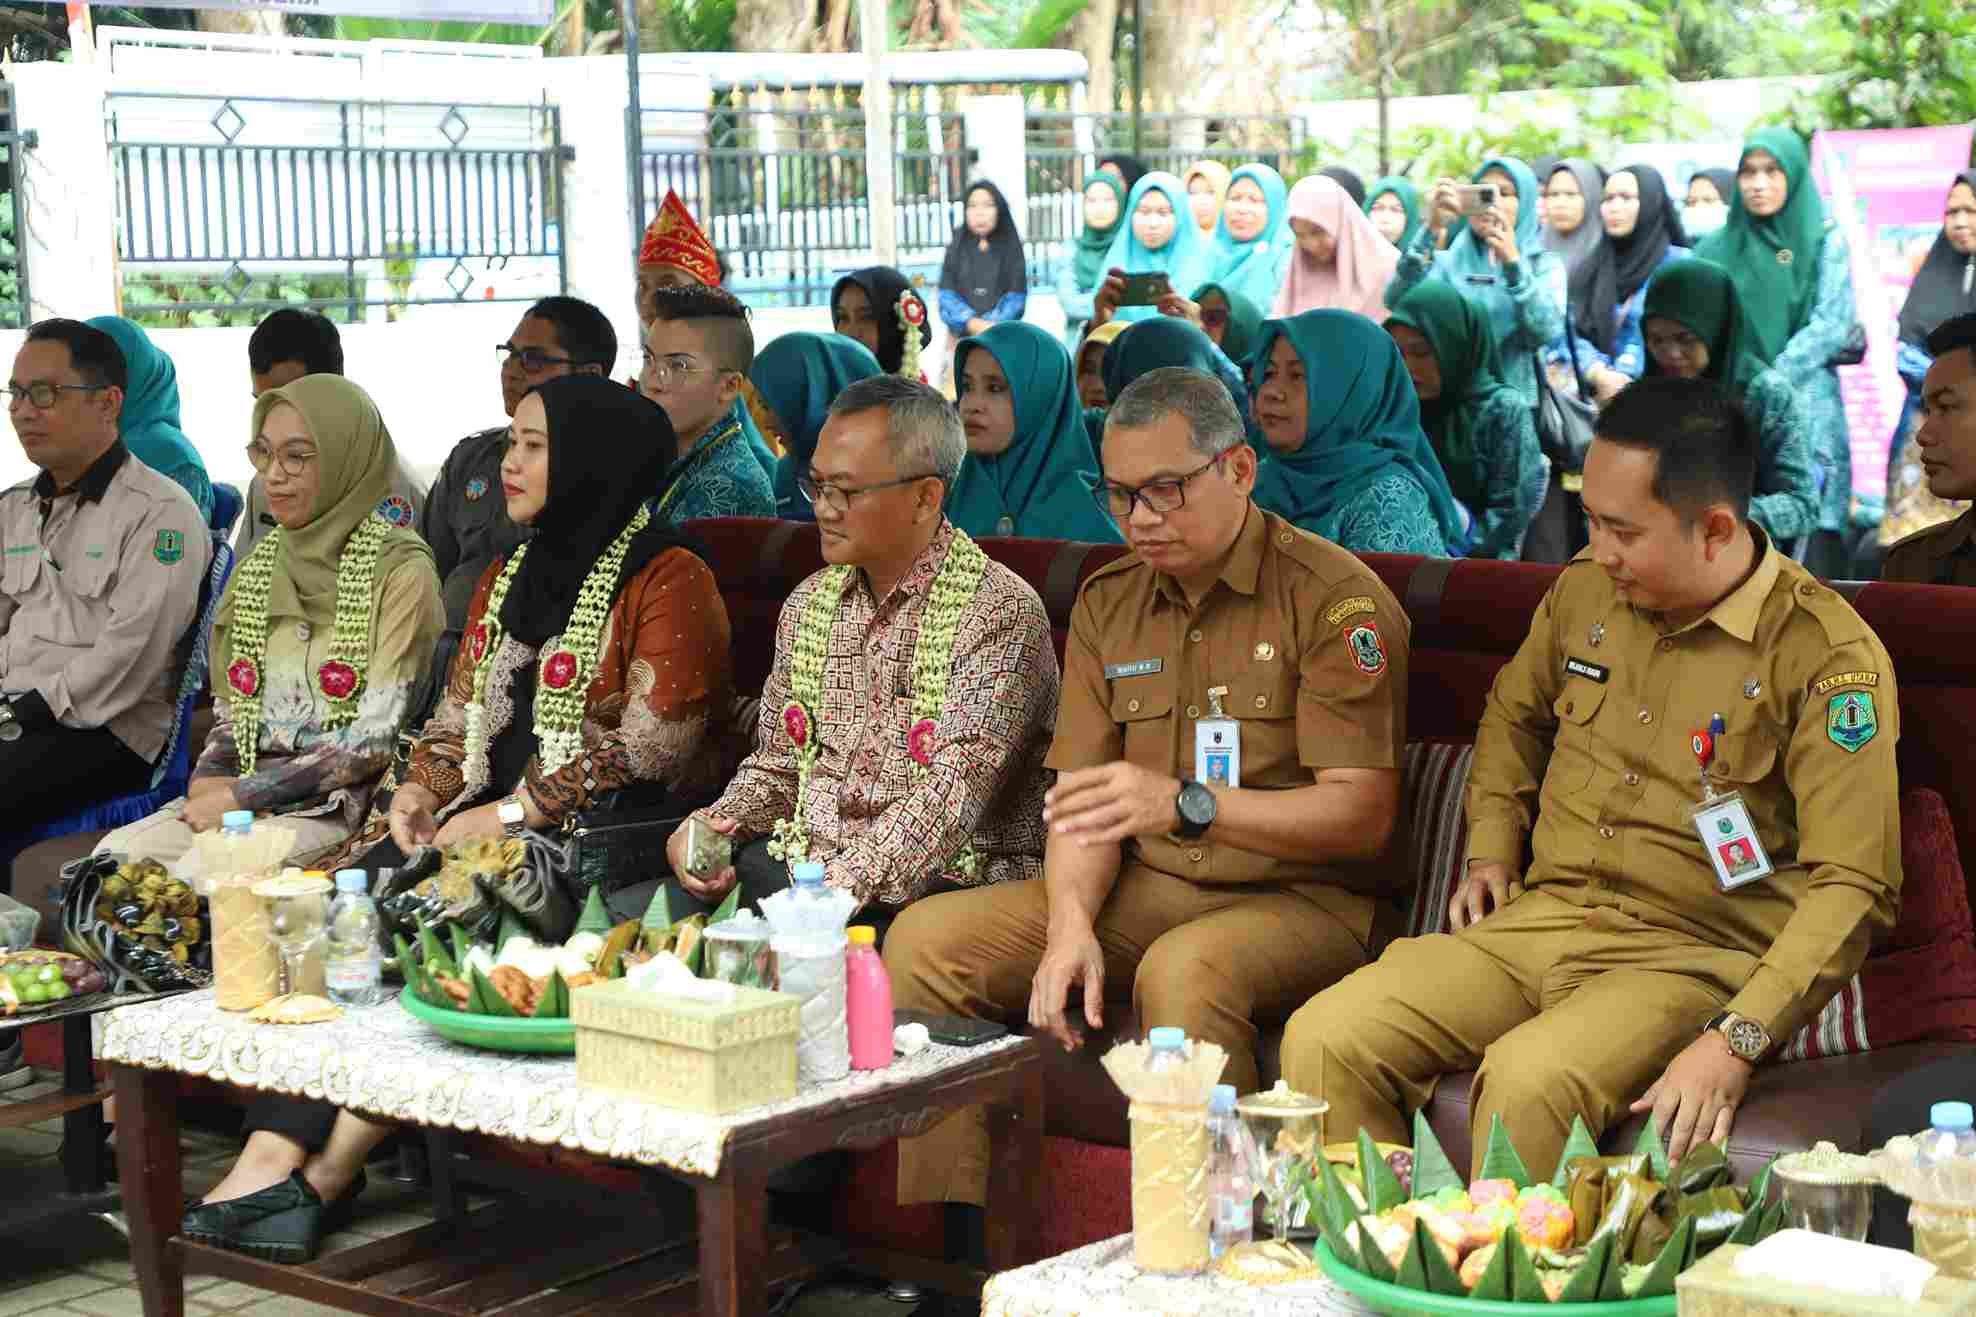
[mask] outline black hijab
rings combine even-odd
[[[845,286],[855,284],[865,292],[873,309],[879,341],[876,357],[885,372],[896,374],[901,368],[904,351],[904,331],[899,321],[897,309],[901,297],[910,293],[910,283],[902,273],[891,267],[875,266],[852,272],[839,280],[833,288],[831,302],[833,312]],[[919,328],[920,348],[930,345],[932,334],[929,317],[923,316]]]
[[[586,577],[650,495],[676,457],[677,437],[664,410],[621,383],[596,375],[572,375],[548,381],[532,391],[542,399],[547,419],[549,497],[534,521],[526,555],[510,584],[499,619],[504,631],[526,645],[539,647],[564,630]],[[629,545],[618,581],[619,590],[667,548],[685,544],[665,519],[655,518]]]
[[[1134,155],[1127,153],[1113,153],[1099,158],[1099,168],[1109,165],[1116,167],[1122,177],[1125,191],[1129,194],[1131,190],[1148,171],[1148,167]]]
[[[1629,165],[1614,173],[1629,173],[1636,179],[1640,201],[1639,215],[1632,233],[1623,238],[1607,237],[1614,269],[1616,303],[1623,304],[1636,294],[1660,266],[1669,248],[1690,246],[1678,210],[1668,192],[1662,174],[1650,164]]]
[[[1955,316],[1976,311],[1976,280],[1969,276],[1976,268],[1976,258],[1956,252],[1944,231],[1938,233],[1924,262],[1913,281],[1899,317],[1899,339],[1926,351],[1926,338],[1940,325]],[[1963,185],[1976,192],[1976,169],[1958,174],[1948,193]]]
[[[983,179],[970,183],[964,196],[970,199],[975,191],[986,191],[992,196],[997,210],[996,225],[987,238],[987,250],[981,250],[981,240],[968,228],[964,218],[956,227],[943,261],[940,287],[957,293],[976,313],[989,313],[1005,295],[1027,290],[1026,264],[1021,238],[1008,203],[996,184]]]
[[[1330,178],[1341,186],[1360,210],[1364,209],[1367,196],[1367,189],[1362,179],[1353,171],[1344,167],[1332,166],[1319,171],[1320,176]]]
[[[1734,204],[1737,188],[1737,171],[1727,168],[1705,168],[1694,171],[1694,176],[1706,177],[1717,191],[1720,200],[1726,207]]]

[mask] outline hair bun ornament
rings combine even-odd
[[[915,290],[908,288],[901,293],[896,303],[896,313],[902,332],[902,345],[901,360],[897,374],[907,379],[919,379],[921,375],[919,360],[924,340],[928,335],[926,306]]]

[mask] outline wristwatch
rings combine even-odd
[[[511,796],[499,802],[496,808],[498,821],[502,824],[505,836],[512,838],[521,836],[525,828],[526,810],[518,796]]]
[[[1772,1040],[1766,1029],[1756,1020],[1725,1010],[1710,1020],[1704,1031],[1717,1031],[1723,1034],[1734,1054],[1739,1058],[1751,1064],[1756,1064],[1770,1048]]]
[[[21,738],[23,731],[11,701],[0,698],[0,742],[14,742]]]
[[[1176,832],[1184,840],[1197,840],[1205,834],[1215,821],[1217,810],[1216,798],[1207,787],[1192,779],[1184,779],[1181,783],[1177,798],[1177,811],[1180,822]]]

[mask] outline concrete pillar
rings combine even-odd
[[[106,144],[104,113],[105,82],[102,64],[34,62],[13,64],[8,68],[18,130],[38,135],[37,146],[22,153],[20,179],[27,231],[18,245],[29,286],[29,322],[54,316],[81,318],[113,313],[117,304],[116,252],[118,210],[113,171]]]
[[[1027,229],[1025,106],[1021,95],[964,96],[960,101],[967,147],[976,152],[976,162],[966,176],[991,180],[1001,189],[1026,239]]]

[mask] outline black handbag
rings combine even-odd
[[[712,803],[712,799],[687,799],[657,783],[624,788],[576,816],[564,835],[568,862],[562,878],[580,907],[592,888],[601,888],[606,898],[621,887],[671,875],[666,843],[693,810]]]
[[[1537,393],[1535,422],[1541,449],[1550,462],[1554,473],[1565,478],[1568,489],[1580,474],[1594,435],[1598,411],[1596,405],[1585,400],[1589,393],[1579,369],[1572,343],[1570,314],[1566,307],[1566,347],[1580,395],[1575,398],[1562,394],[1551,385],[1541,349],[1533,354]]]

